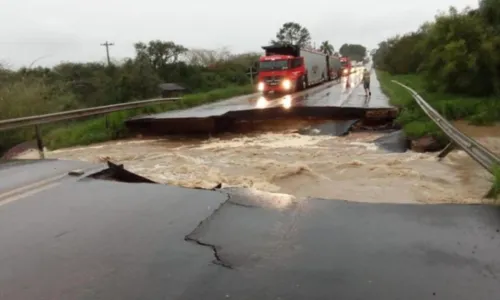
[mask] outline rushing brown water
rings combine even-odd
[[[467,185],[478,188],[477,193],[481,190],[486,191],[491,187],[491,175],[463,151],[454,151],[448,159],[450,163],[452,163],[454,168],[460,176],[461,183]],[[490,150],[494,153],[500,156],[500,123],[493,126],[473,126],[464,121],[455,121],[453,125],[467,135],[473,138]]]
[[[130,170],[158,182],[188,187],[199,187],[210,188],[222,182],[223,186],[240,186],[268,192],[289,194],[299,198],[314,197],[355,201],[424,203],[484,203],[482,197],[491,186],[491,176],[461,151],[454,151],[440,163],[436,159],[436,154],[407,153],[388,153],[379,149],[371,142],[382,134],[372,133],[355,133],[346,137],[310,136],[287,132],[257,134],[250,136],[229,136],[223,139],[211,139],[203,141],[158,139],[154,140],[132,140],[107,143],[85,147],[60,150],[49,152],[48,157],[66,159],[75,159],[98,162],[105,160],[122,163]],[[490,148],[500,149],[500,135],[496,138],[490,136],[480,138],[480,143],[485,139]]]

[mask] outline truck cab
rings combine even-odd
[[[265,94],[282,94],[291,93],[302,89],[306,87],[307,83],[306,79],[307,73],[304,62],[304,58],[300,56],[300,50],[292,46],[267,46],[262,48],[266,51],[266,54],[259,59],[258,79],[257,90]]]

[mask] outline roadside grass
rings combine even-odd
[[[77,120],[47,125],[43,131],[43,139],[45,147],[52,150],[62,148],[80,145],[87,145],[127,137],[129,133],[123,123],[128,119],[135,116],[152,114],[175,110],[188,108],[227,99],[234,97],[253,93],[253,86],[250,85],[246,86],[233,86],[221,89],[218,89],[205,93],[185,95],[180,101],[166,104],[162,104],[152,105],[147,107],[111,113],[104,116],[90,118],[83,120]]]
[[[409,138],[416,138],[431,135],[441,139],[445,138],[437,125],[434,124],[420,108],[407,90],[391,81],[396,80],[412,88],[418,93],[445,118],[449,120],[466,120],[473,125],[486,126],[491,125],[500,120],[500,99],[493,98],[477,98],[427,91],[422,77],[416,74],[406,75],[392,75],[386,72],[377,70],[377,76],[383,92],[389,97],[391,104],[402,109],[396,121],[403,127],[403,129]]]

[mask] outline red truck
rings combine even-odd
[[[338,65],[336,56],[329,56],[316,50],[301,48],[297,46],[264,46],[265,54],[259,60],[258,82],[257,87],[258,91],[265,94],[278,93],[289,93],[305,89],[305,88],[331,80],[336,77]]]

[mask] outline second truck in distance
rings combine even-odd
[[[266,94],[279,93],[279,94],[290,93],[305,89],[310,86],[316,85],[337,78],[341,64],[339,58],[335,56],[331,56],[315,50],[301,48],[297,46],[264,46],[265,54],[259,60],[259,67],[257,88],[259,92]]]

